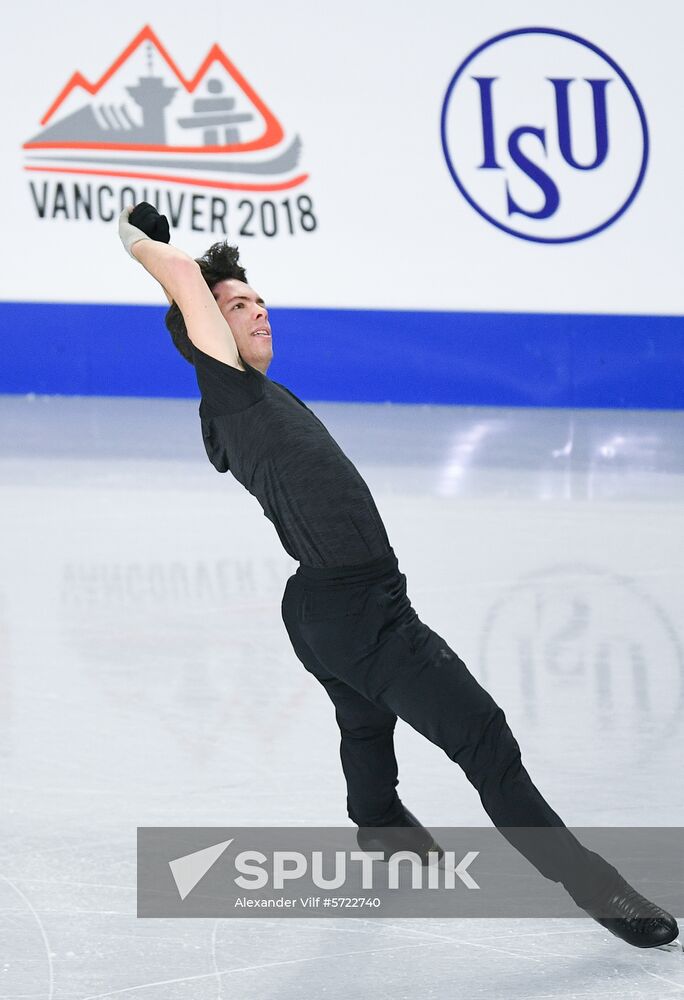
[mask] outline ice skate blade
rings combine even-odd
[[[655,950],[660,950],[678,953],[684,953],[684,944],[680,936],[673,941],[669,943],[658,946]]]

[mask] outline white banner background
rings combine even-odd
[[[40,130],[40,119],[76,69],[91,81],[98,78],[145,25],[149,24],[187,77],[194,74],[211,46],[217,42],[279,119],[288,135],[302,137],[301,168],[311,176],[301,189],[312,196],[319,227],[313,232],[238,239],[250,280],[272,305],[365,308],[680,314],[684,311],[680,242],[684,226],[681,55],[684,9],[673,0],[648,6],[635,2],[519,2],[514,9],[502,0],[476,5],[435,0],[419,7],[410,2],[349,2],[333,7],[308,0],[287,4],[254,0],[250,4],[218,3],[198,7],[172,0],[142,4],[121,0],[112,8],[69,0],[60,8],[29,0],[4,13],[5,40],[0,76],[4,103],[1,170],[3,201],[1,296],[2,300],[161,303],[155,283],[122,252],[113,222],[38,218],[28,184],[98,180],[26,173],[23,143]],[[561,245],[530,243],[501,232],[477,214],[458,191],[448,170],[440,140],[440,112],[449,81],[466,56],[493,35],[538,24],[583,36],[611,56],[631,79],[643,103],[650,131],[650,159],[643,186],[629,210],[608,229],[589,239]],[[173,241],[196,256],[217,237],[182,228]],[[151,187],[211,195],[217,192],[159,183]],[[126,182],[108,181],[117,190]]]

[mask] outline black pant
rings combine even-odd
[[[392,740],[397,717],[402,718],[459,764],[479,794],[485,811],[502,834],[549,880],[561,882],[580,906],[613,881],[617,870],[598,855],[582,846],[540,794],[521,762],[520,749],[502,711],[445,641],[419,619],[406,593],[406,577],[400,570],[393,550],[386,555],[357,566],[327,569],[300,566],[287,583],[282,603],[282,617],[297,657],[325,688],[334,705],[341,734],[341,760],[347,784],[348,816],[359,826],[393,825],[404,809],[397,794],[398,772]],[[528,828],[547,828],[541,836]]]

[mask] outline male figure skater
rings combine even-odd
[[[521,762],[520,750],[502,711],[445,641],[419,619],[407,595],[406,583],[367,484],[318,419],[299,398],[266,375],[273,356],[270,322],[264,300],[248,285],[235,248],[218,242],[198,262],[168,244],[168,224],[146,203],[121,213],[118,229],[125,248],[161,284],[171,305],[166,321],[177,349],[194,365],[201,394],[200,417],[206,452],[218,472],[229,471],[260,503],[286,550],[301,565],[287,583],[282,603],[283,620],[297,657],[325,688],[334,705],[341,736],[340,754],[347,785],[347,805],[361,848],[391,852],[408,846],[423,856],[439,847],[398,798],[393,733],[398,716],[437,745],[464,770],[496,827],[547,879],[562,883],[575,902],[619,938],[641,949],[667,945],[679,935],[676,919],[635,891],[608,862],[579,843],[539,793]]]

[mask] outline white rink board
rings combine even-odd
[[[254,236],[228,234],[240,244],[251,281],[276,305],[311,307],[676,314],[684,312],[679,235],[684,223],[679,166],[683,160],[680,65],[684,11],[672,0],[648,8],[633,1],[598,5],[582,0],[572,5],[531,2],[466,5],[434,0],[418,12],[414,4],[352,0],[335,8],[308,0],[286,5],[258,0],[248,5],[220,4],[189,16],[187,4],[120,0],[114,19],[99,6],[70,0],[57,9],[29,0],[4,12],[7,43],[0,69],[5,102],[1,167],[4,208],[1,297],[5,300],[72,302],[160,302],[156,287],[120,250],[113,223],[70,217],[73,185],[109,185],[113,204],[127,179],[64,173],[69,161],[50,161],[51,172],[27,171],[28,155],[45,155],[45,149],[27,151],[22,145],[46,127],[40,122],[76,70],[96,82],[148,24],[186,79],[195,76],[210,48],[216,43],[282,124],[283,139],[272,148],[290,156],[296,136],[301,140],[297,163],[286,177],[307,176],[299,186],[270,195],[174,182],[133,181],[136,191],[147,186],[186,199],[175,241],[196,255],[218,236],[207,232],[212,196],[226,199],[229,219],[244,223],[249,208],[237,209],[241,199],[254,204]],[[451,79],[470,54],[496,35],[538,25],[578,36],[605,53],[631,81],[648,122],[649,152],[643,182],[630,205],[615,222],[592,237],[555,245],[525,240],[503,231],[469,205],[450,174],[440,135],[440,114]],[[454,160],[486,210],[505,213],[506,183],[516,200],[530,213],[543,205],[542,188],[510,159],[507,142],[517,126],[544,128],[544,141],[529,133],[519,138],[519,151],[547,171],[561,198],[557,214],[545,221],[516,217],[531,232],[555,235],[602,224],[628,196],[645,153],[638,112],[620,77],[592,50],[557,36],[527,35],[490,48],[464,72],[460,109],[447,128]],[[596,151],[588,79],[611,78],[606,90],[608,151],[594,171],[572,167],[561,157],[552,88],[544,74],[576,80],[570,98],[572,150],[578,163],[589,164]],[[136,111],[125,90],[146,72],[141,49],[97,95],[77,87],[51,117],[51,124],[87,105],[106,108],[126,108],[134,125]],[[483,125],[474,76],[498,78],[492,89],[498,169],[482,170]],[[168,143],[197,142],[197,129],[177,126],[198,94],[210,96],[203,81],[185,101],[183,114],[168,113]],[[301,192],[311,199],[317,227],[309,232],[287,217]],[[258,231],[263,199],[274,201],[278,230],[272,237]],[[245,124],[239,142],[255,141],[262,125],[258,116]],[[67,207],[53,218],[57,184],[63,185]],[[151,72],[169,71],[155,53]],[[236,111],[250,112],[239,94]],[[40,219],[35,194],[46,206]],[[198,231],[192,230],[192,195]]]

